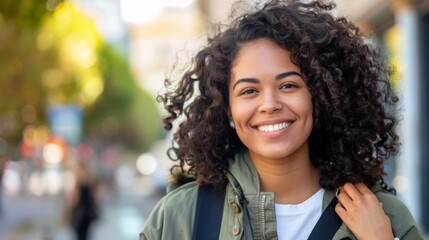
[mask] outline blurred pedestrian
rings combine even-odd
[[[73,229],[76,234],[76,240],[85,240],[89,239],[90,231],[92,223],[99,218],[99,207],[96,198],[97,180],[95,174],[92,172],[87,164],[79,164],[75,175],[76,179],[75,184],[71,194],[71,201],[70,222]]]
[[[399,149],[399,139],[395,129],[397,120],[392,110],[398,99],[390,88],[387,68],[378,51],[368,44],[363,35],[349,20],[332,15],[334,5],[323,1],[293,1],[269,0],[263,5],[259,4],[234,20],[231,25],[222,27],[195,56],[190,67],[180,79],[176,88],[171,88],[169,79],[166,83],[168,92],[160,97],[169,114],[164,121],[167,130],[171,130],[175,120],[184,118],[175,134],[171,157],[179,163],[174,170],[196,180],[172,190],[162,199],[148,219],[140,235],[140,239],[331,239],[389,239],[414,240],[423,238],[411,213],[384,182],[384,162]]]

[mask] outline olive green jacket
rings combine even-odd
[[[257,240],[270,239],[277,239],[277,231],[275,209],[275,194],[271,192],[260,192],[260,186],[258,174],[246,150],[231,160],[228,177],[229,183],[226,188],[226,194],[219,239],[225,240],[234,239],[244,239],[243,207],[247,207],[253,232],[253,239]],[[140,240],[183,240],[192,239],[192,235],[198,187],[194,181],[171,191],[161,199],[149,217],[140,235]],[[416,240],[423,239],[410,212],[402,202],[395,196],[377,186],[373,190],[390,219],[394,234],[402,240]],[[344,223],[336,233],[333,239],[356,239]],[[323,203],[324,210],[335,196],[334,191],[325,191]],[[243,206],[240,202],[240,196],[244,196],[247,202],[247,206]]]

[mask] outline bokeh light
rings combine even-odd
[[[144,175],[150,175],[154,173],[157,169],[158,165],[156,158],[153,155],[149,154],[143,154],[137,158],[136,166],[139,172]]]
[[[155,19],[160,16],[162,12],[164,7],[162,1],[142,0],[121,0],[121,15],[125,22],[132,24],[144,23]]]
[[[107,169],[113,169],[117,166],[118,162],[119,155],[117,151],[116,150],[112,148],[108,148],[102,152],[100,157],[103,167]]]
[[[166,5],[166,7],[177,8],[186,8],[192,6],[195,2],[195,0],[164,0]]]
[[[87,162],[92,158],[94,154],[94,151],[91,147],[91,146],[85,143],[81,143],[76,146],[76,152],[77,158],[79,162]]]
[[[19,170],[20,167],[18,163],[14,162],[8,162],[4,171],[3,180],[3,185],[4,193],[7,195],[14,195],[18,194],[21,188],[21,180]]]
[[[392,184],[394,188],[395,188],[397,192],[402,193],[400,192],[405,192],[409,187],[409,180],[408,178],[404,176],[398,175],[393,178]]]
[[[21,116],[22,120],[26,123],[33,123],[36,119],[36,110],[34,106],[30,105],[26,105],[26,106],[22,108],[21,112]]]
[[[63,178],[62,178],[60,170],[55,168],[49,168],[44,171],[43,176],[43,180],[45,184],[46,188],[46,193],[50,195],[54,195],[58,194],[61,190],[63,185]]]
[[[28,184],[28,188],[31,193],[37,196],[42,196],[45,192],[45,190],[42,175],[39,171],[33,171],[30,175]]]
[[[53,165],[59,164],[64,157],[64,150],[59,144],[53,143],[47,143],[43,148],[43,156],[46,162]]]
[[[131,166],[126,164],[121,164],[117,169],[114,176],[115,176],[115,181],[117,185],[122,189],[120,190],[129,190],[134,184],[136,177],[136,173],[135,169]]]

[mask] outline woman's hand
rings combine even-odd
[[[341,189],[338,195],[338,203],[335,208],[336,212],[342,220],[359,240],[374,239],[392,240],[394,237],[392,232],[390,220],[383,210],[382,205],[366,185],[359,183],[356,184],[346,183]]]

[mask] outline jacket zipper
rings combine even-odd
[[[266,196],[267,195],[263,194],[260,196],[262,197],[261,202],[261,220],[262,232],[263,232],[262,236],[264,240],[266,239],[266,233],[265,224],[266,226],[265,211]]]

